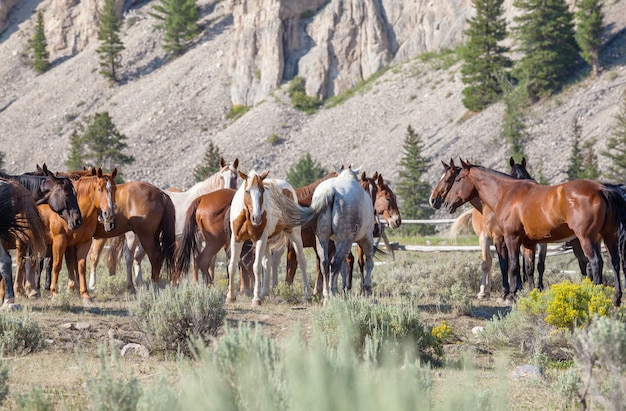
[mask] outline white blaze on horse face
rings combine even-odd
[[[225,170],[221,175],[222,180],[223,178],[223,187],[226,188],[237,189],[236,185],[237,177],[236,173],[229,169]]]
[[[249,209],[251,221],[254,226],[257,226],[261,224],[263,215],[262,205],[261,201],[262,193],[258,186],[255,186],[250,188],[248,192],[251,198],[252,204],[252,208],[250,211]]]
[[[114,209],[115,207],[113,203],[112,186],[111,182],[109,181],[106,182],[106,186],[108,202],[109,209],[111,213],[114,213],[115,210]]]

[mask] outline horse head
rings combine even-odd
[[[474,198],[478,195],[474,182],[470,175],[471,171],[475,166],[466,161],[460,160],[462,166],[449,187],[447,193],[443,198],[443,207],[450,213],[454,213],[460,206]]]
[[[397,201],[395,194],[384,180],[381,174],[375,173],[374,177],[376,188],[376,192],[374,204],[374,207],[377,213],[383,217],[389,226],[393,229],[400,227],[401,223],[401,217]]]
[[[263,202],[265,190],[263,182],[269,173],[267,170],[258,175],[254,170],[248,175],[239,171],[238,173],[244,182],[244,207],[248,210],[250,221],[253,226],[257,227],[264,223],[266,215]]]
[[[222,157],[220,160],[220,177],[223,182],[223,188],[237,189],[238,167],[238,157],[231,163],[227,163]]]
[[[456,167],[452,158],[449,165],[442,161],[442,164],[444,168],[444,173],[437,184],[433,190],[429,199],[429,203],[432,207],[439,210],[441,206],[461,169],[460,167]]]
[[[81,226],[83,222],[82,215],[78,204],[77,195],[74,186],[69,178],[61,176],[57,176],[47,169],[45,162],[41,171],[48,178],[41,183],[41,188],[42,192],[46,193],[44,197],[37,202],[37,204],[47,203],[52,210],[63,218],[67,222],[69,230],[73,230]]]
[[[115,168],[110,175],[108,174],[104,174],[101,168],[98,168],[96,172],[96,188],[95,192],[96,196],[96,206],[99,210],[99,214],[98,219],[104,226],[105,231],[112,231],[115,227],[115,214],[117,210],[116,197],[116,185],[115,178],[117,174],[117,169]]]
[[[511,170],[509,174],[513,177],[519,179],[528,179],[532,180],[533,179],[527,170],[526,165],[526,159],[522,157],[522,163],[516,164],[514,159],[510,156],[510,164]]]

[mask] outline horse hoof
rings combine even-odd
[[[0,308],[0,311],[18,311],[22,309],[21,305],[13,302],[9,302],[5,301]]]
[[[39,291],[35,290],[31,290],[27,293],[26,297],[30,299],[36,299],[40,298],[40,294]]]
[[[255,306],[261,306],[262,302],[260,301],[262,300],[257,298],[252,300],[252,305]]]
[[[234,303],[236,300],[236,298],[232,296],[227,296],[226,301],[228,303]]]

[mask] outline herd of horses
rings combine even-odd
[[[42,267],[46,266],[45,287],[56,296],[63,257],[68,270],[68,288],[77,289],[86,304],[92,302],[88,291],[96,288],[96,268],[106,240],[113,239],[111,249],[125,248],[128,291],[135,292],[135,282],[142,285],[141,262],[146,254],[151,265],[151,282],[158,285],[163,267],[171,283],[176,284],[191,270],[194,284],[199,282],[199,271],[205,285],[214,282],[216,255],[223,249],[228,257],[228,284],[227,301],[235,301],[237,292],[251,294],[253,304],[260,304],[278,282],[278,265],[287,250],[286,282],[292,285],[297,267],[301,270],[304,299],[310,300],[314,294],[322,295],[325,301],[339,292],[337,279],[341,273],[344,292],[352,288],[353,244],[357,244],[362,294],[371,295],[371,278],[376,248],[373,238],[380,237],[387,243],[381,218],[393,230],[402,224],[396,196],[380,174],[370,177],[351,167],[339,169],[304,187],[294,188],[284,180],[269,178],[267,171],[244,173],[238,169],[238,159],[229,164],[222,158],[219,171],[185,191],[160,189],[148,183],[136,182],[115,184],[116,170],[109,174],[97,169],[55,174],[44,166],[31,173],[16,175],[0,174],[0,269],[4,285],[1,290],[5,304],[13,304],[16,294],[34,297],[40,296]],[[538,184],[527,172],[525,160],[517,164],[510,158],[511,175],[460,160],[460,166],[443,162],[444,174],[433,190],[429,200],[431,207],[454,213],[466,202],[474,207],[459,218],[453,229],[471,220],[483,250],[482,279],[479,298],[488,296],[491,289],[491,244],[495,246],[502,275],[502,298],[511,301],[523,286],[519,260],[522,253],[524,276],[530,289],[535,288],[534,273],[535,259],[538,254],[538,288],[542,290],[547,242],[568,242],[573,246],[582,274],[601,285],[603,265],[600,246],[604,241],[615,275],[614,305],[620,305],[622,296],[620,268],[626,273],[626,191],[625,187],[588,180],[576,180],[550,186]],[[315,287],[310,288],[304,252],[305,247],[315,247],[317,260]],[[10,249],[15,249],[18,270],[13,283]],[[91,274],[87,284],[86,266],[91,248]],[[113,274],[116,264],[113,259],[108,271]],[[234,287],[238,276],[240,280],[239,291]]]
[[[176,284],[193,267],[193,281],[197,283],[200,270],[207,285],[213,282],[216,255],[222,248],[228,256],[229,285],[227,299],[234,302],[237,271],[241,278],[240,291],[252,295],[253,304],[259,304],[277,282],[278,262],[287,249],[287,282],[292,284],[296,266],[300,267],[304,297],[309,301],[312,296],[307,274],[304,247],[317,247],[318,262],[315,292],[323,294],[324,301],[337,292],[337,276],[342,272],[344,289],[350,286],[353,258],[350,252],[353,241],[358,244],[363,292],[370,293],[375,234],[386,240],[380,218],[393,228],[400,226],[401,220],[395,195],[379,173],[372,177],[351,168],[342,168],[306,187],[295,189],[284,180],[268,178],[268,172],[247,174],[238,170],[238,159],[230,164],[221,158],[221,169],[186,191],[161,189],[144,182],[115,183],[116,170],[109,174],[95,168],[78,172],[51,173],[45,166],[32,173],[17,175],[0,174],[0,257],[5,305],[14,303],[15,294],[38,298],[41,288],[41,270],[46,267],[45,287],[56,297],[62,261],[65,257],[68,274],[68,289],[77,289],[86,305],[91,303],[90,291],[96,288],[96,268],[106,240],[113,239],[111,248],[123,246],[126,259],[128,291],[135,292],[135,284],[144,283],[141,274],[141,261],[146,254],[151,264],[151,282],[158,285],[163,267],[171,283]],[[13,283],[10,249],[15,249],[18,270]],[[87,284],[87,258],[91,248],[91,273]]]

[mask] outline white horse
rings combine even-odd
[[[244,181],[235,194],[232,201],[230,215],[231,239],[230,238],[229,285],[227,301],[231,302],[235,300],[235,275],[244,241],[250,240],[254,243],[255,251],[255,257],[253,269],[255,279],[252,303],[260,306],[262,300],[269,292],[269,267],[272,249],[284,247],[287,242],[291,243],[295,251],[302,274],[303,292],[306,300],[311,300],[311,291],[306,270],[306,261],[303,250],[300,225],[299,212],[295,190],[285,180],[267,179],[268,171],[259,174],[253,171],[248,175],[238,172]],[[261,290],[261,278],[263,283]]]
[[[220,170],[183,192],[179,191],[165,191],[172,201],[174,205],[176,217],[176,227],[175,232],[177,239],[181,236],[184,228],[185,214],[190,204],[197,198],[203,195],[222,188],[237,189],[237,179],[238,157],[231,163],[227,163],[222,157],[220,160]],[[141,263],[146,254],[137,236],[131,230],[124,234],[126,239],[125,256],[127,274],[127,278],[132,278],[134,272],[135,281],[138,287],[142,282],[142,278]],[[96,285],[96,269],[104,243],[106,239],[94,240],[94,246],[92,249],[89,288],[93,290]],[[114,274],[117,261],[114,257],[112,260],[113,268],[109,267],[109,272]]]
[[[371,294],[371,273],[374,265],[373,258],[374,246],[373,248],[374,212],[372,200],[357,179],[358,170],[347,169],[338,170],[338,176],[324,181],[315,189],[310,208],[301,210],[301,222],[307,222],[316,218],[316,250],[321,262],[321,269],[323,277],[323,293],[325,302],[332,295],[337,294],[337,280],[340,270],[343,276],[343,285],[345,289],[348,267],[345,261],[354,241],[362,248],[365,259],[365,267],[366,273],[361,286],[361,292],[367,295]],[[331,262],[329,261],[328,246],[330,240],[335,242],[336,250]]]

